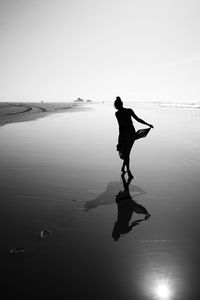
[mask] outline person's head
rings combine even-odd
[[[123,107],[123,103],[120,97],[118,96],[117,96],[115,101],[114,104],[114,105],[117,110]]]

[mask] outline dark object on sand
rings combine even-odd
[[[133,178],[128,176],[128,177],[127,181],[123,172],[121,176],[124,189],[124,190],[119,192],[116,196],[116,202],[118,210],[117,220],[116,221],[113,228],[112,235],[112,236],[115,241],[119,240],[119,239],[122,234],[126,234],[130,232],[133,228],[134,227],[138,225],[142,222],[150,218],[150,214],[146,208],[140,204],[135,201],[132,197],[129,190],[129,186]],[[143,216],[145,217],[132,221],[132,217],[133,213],[145,215]]]
[[[26,252],[25,248],[17,247],[19,248],[14,248],[10,250],[10,253],[13,254],[24,254]]]
[[[44,239],[50,236],[52,233],[50,230],[43,230],[40,232],[40,236],[43,240]]]

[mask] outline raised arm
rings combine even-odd
[[[152,128],[154,128],[153,125],[150,124],[141,119],[136,115],[132,109],[131,110],[131,116],[138,122],[148,126]]]

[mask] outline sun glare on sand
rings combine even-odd
[[[162,300],[170,300],[172,296],[172,291],[168,282],[166,281],[160,281],[155,284],[154,289],[155,296],[157,296],[157,299]]]
[[[150,299],[155,300],[173,300],[175,295],[175,289],[173,277],[168,275],[165,276],[163,273],[162,275],[159,273],[154,273],[150,272],[147,276],[143,287],[147,295],[150,296]]]

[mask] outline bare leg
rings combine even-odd
[[[130,177],[134,178],[130,171],[130,166],[129,168],[130,162],[130,154],[134,141],[133,143],[129,145],[129,148],[127,152],[126,151],[126,156],[124,157],[123,164],[121,170],[122,173],[125,173],[127,171],[129,177]],[[125,168],[126,166],[126,170],[125,172]]]
[[[124,173],[127,171],[128,173],[129,169],[129,164],[130,160],[129,156],[126,156],[123,161],[123,166],[122,164],[121,172]],[[125,172],[125,168],[126,166],[126,170]]]
[[[124,160],[125,165],[127,169],[127,173],[129,171],[129,167],[130,161],[129,154]]]
[[[125,160],[123,160],[123,164],[121,170],[122,173],[125,173]]]
[[[130,152],[129,155],[128,154],[124,161],[127,169],[127,171],[129,178],[134,178],[134,177],[131,172],[130,169],[129,164],[130,166]]]
[[[134,177],[131,172],[130,169],[130,165],[129,167],[130,163],[130,154],[132,147],[134,143],[134,140],[130,146],[129,151],[127,155],[126,160],[127,171],[129,178],[134,178]]]

